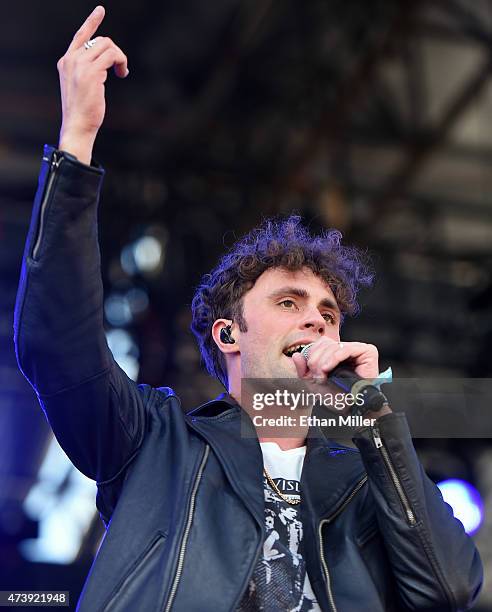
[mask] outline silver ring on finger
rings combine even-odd
[[[85,42],[84,43],[84,47],[87,51],[88,50],[93,47],[96,43],[96,40],[92,39]]]
[[[304,358],[307,363],[308,360],[310,351],[313,345],[313,343],[311,343],[307,345],[301,350],[301,354]]]

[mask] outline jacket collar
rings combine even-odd
[[[190,426],[204,437],[211,446],[223,468],[233,488],[253,515],[262,531],[264,530],[264,512],[263,477],[262,473],[263,463],[261,450],[254,426],[240,406],[229,394],[225,393],[187,413],[186,417]]]
[[[227,392],[187,413],[189,425],[202,435],[208,441],[223,467],[233,487],[250,510],[262,528],[264,523],[263,478],[263,459],[255,427],[247,414]],[[339,444],[333,440],[328,439],[319,427],[313,426],[309,429],[306,441],[306,454],[301,480],[302,497],[314,518],[318,519],[334,513],[364,476],[365,472],[358,450]]]
[[[241,410],[240,406],[234,398],[229,393],[225,392],[215,398],[195,408],[187,413],[187,416],[215,416],[233,407]]]

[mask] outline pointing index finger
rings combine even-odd
[[[98,5],[88,17],[76,33],[67,51],[72,51],[79,48],[94,35],[105,16],[105,7]]]

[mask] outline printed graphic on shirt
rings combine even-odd
[[[260,610],[266,612],[306,612],[320,610],[309,584],[302,548],[303,531],[298,505],[292,505],[283,500],[277,493],[272,490],[264,476],[266,536],[263,548],[263,555],[256,567],[247,589],[238,608],[238,612],[256,612]],[[292,499],[299,499],[299,481],[274,478],[273,480],[282,493]]]

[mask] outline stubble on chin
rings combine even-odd
[[[268,377],[274,379],[294,379],[298,378],[296,368],[294,363],[289,363],[283,358],[281,357],[276,360],[274,364],[271,364],[272,367],[270,367]]]
[[[284,379],[297,378],[297,372],[294,363],[290,364],[286,362],[283,358],[278,356],[270,357],[266,355],[257,355],[256,359],[252,356],[248,357],[243,363],[242,372],[242,379]]]

